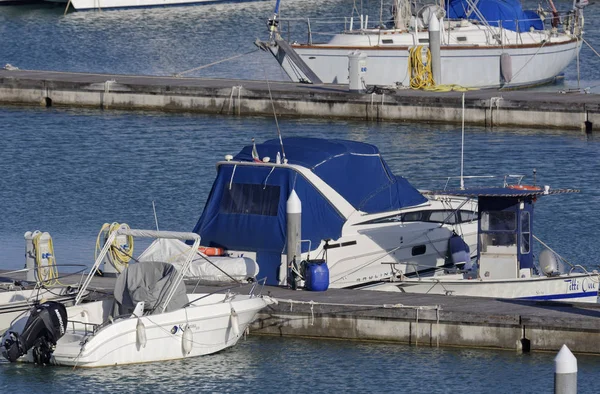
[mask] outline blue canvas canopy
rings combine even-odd
[[[309,240],[313,250],[324,239],[339,239],[346,218],[339,208],[327,199],[325,191],[320,190],[294,167],[255,164],[251,145],[246,147],[229,162],[219,164],[217,176],[203,212],[193,231],[201,235],[202,245],[223,247],[227,249],[256,252],[260,270],[259,279],[266,276],[269,284],[276,284],[277,273],[286,242],[286,203],[292,190],[296,192],[302,203],[302,240]],[[374,145],[352,141],[294,137],[282,139],[288,164],[298,165],[310,170],[337,192],[357,210],[370,213],[389,211],[420,204],[428,200],[403,178],[394,176]],[[255,147],[261,159],[268,155],[273,163],[278,153],[283,157],[279,140],[275,138]],[[302,252],[308,251],[309,243],[303,243]]]
[[[501,20],[501,26],[506,29],[514,31],[527,32],[532,27],[536,30],[543,30],[543,23],[539,16],[533,11],[523,10],[519,0],[470,0],[475,5],[487,23],[492,26],[499,26]],[[454,19],[466,19],[483,20],[476,12],[473,12],[468,0],[450,0],[448,4],[448,17]]]

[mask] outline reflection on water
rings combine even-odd
[[[235,154],[254,137],[259,141],[276,137],[275,121],[268,117],[235,118],[231,117],[134,112],[30,108],[0,108],[0,172],[3,186],[0,190],[0,204],[3,208],[3,217],[0,223],[0,265],[9,268],[20,268],[23,263],[23,232],[38,229],[52,233],[58,264],[91,264],[96,234],[104,222],[128,222],[132,227],[154,228],[152,201],[156,202],[160,229],[189,230],[193,228],[203,208],[215,175],[215,163],[227,154]],[[533,169],[537,169],[537,182],[555,187],[581,188],[582,194],[545,197],[536,205],[537,216],[534,233],[570,260],[595,269],[594,236],[600,217],[599,211],[588,209],[600,203],[600,142],[595,136],[572,131],[467,128],[465,140],[465,175],[525,174],[530,182]],[[460,129],[452,126],[373,123],[309,119],[280,119],[283,136],[303,136],[353,139],[372,143],[379,147],[394,172],[405,176],[419,188],[438,189],[443,186],[445,177],[460,175]]]
[[[43,5],[25,6],[6,6],[0,8],[0,32],[3,38],[0,64],[10,63],[23,69],[33,69],[109,73],[171,75],[256,49],[253,43],[256,38],[267,39],[266,21],[272,14],[275,0],[234,3],[220,3],[192,6],[81,12],[75,12],[64,15],[62,6]],[[353,3],[347,0],[304,0],[288,1],[282,0],[280,9],[282,18],[302,19],[289,24],[292,31],[291,39],[305,42],[307,38],[307,18],[311,19],[311,28],[316,40],[325,41],[330,37],[318,32],[340,32],[343,28],[343,22],[332,25],[330,21],[344,21],[342,17],[351,15]],[[258,51],[248,55],[191,73],[190,76],[254,79],[264,80],[266,74],[273,80],[288,80],[286,76],[270,54]],[[584,44],[580,61],[580,88],[592,87],[593,92],[600,92],[600,58]],[[600,49],[600,21],[598,7],[593,5],[586,7],[585,40]],[[577,65],[574,61],[565,71],[565,83],[546,87],[549,92],[577,88]],[[385,19],[389,13],[388,7],[380,8],[380,2],[354,2],[375,24],[381,13]],[[558,11],[566,11],[572,3],[557,3]],[[526,0],[526,7],[536,9],[538,1]],[[288,30],[288,22],[282,22],[282,28]]]
[[[0,366],[0,384],[17,394],[33,390],[42,390],[49,393],[92,392],[166,392],[170,393],[197,392],[308,393],[312,392],[457,393],[488,393],[507,392],[532,393],[551,392],[553,385],[553,354],[539,354],[519,355],[512,352],[459,349],[440,349],[389,344],[250,336],[235,347],[214,355],[169,362],[91,369],[41,368],[30,365],[6,364]],[[582,382],[592,382],[598,376],[599,358],[579,356],[579,393],[594,393],[594,387]]]

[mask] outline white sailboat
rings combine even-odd
[[[518,88],[551,82],[579,55],[583,34],[583,10],[588,0],[575,0],[572,9],[561,17],[550,0],[551,12],[523,10],[519,1],[507,0],[450,0],[426,3],[403,0],[394,0],[391,19],[375,21],[367,15],[356,14],[354,6],[352,16],[344,19],[341,32],[320,32],[317,21],[306,20],[308,41],[304,43],[284,41],[283,37],[290,33],[279,30],[285,20],[278,18],[279,3],[271,22],[271,39],[260,46],[271,51],[292,81],[349,84],[349,56],[360,56],[359,73],[363,90],[367,86],[413,87],[417,88],[452,85],[468,88]],[[335,24],[335,20],[327,20],[328,26]],[[319,37],[327,37],[327,41],[319,41]],[[383,2],[379,10],[383,15]]]
[[[599,278],[598,272],[588,272],[580,266],[572,266],[567,270],[559,271],[559,260],[556,254],[548,248],[539,253],[538,264],[534,263],[533,246],[533,208],[536,198],[550,194],[568,193],[575,191],[569,189],[552,191],[536,187],[504,188],[469,189],[456,192],[465,196],[477,197],[479,201],[478,255],[474,265],[468,258],[465,265],[451,270],[438,270],[430,277],[420,276],[407,277],[401,272],[389,283],[371,287],[370,290],[394,291],[408,293],[454,295],[514,299],[536,301],[598,302]]]
[[[43,303],[32,309],[29,315],[17,320],[2,338],[2,354],[11,361],[18,360],[43,364],[93,367],[170,360],[210,354],[235,345],[260,309],[275,302],[271,297],[253,295],[254,286],[249,294],[187,294],[183,279],[198,249],[200,238],[197,234],[164,231],[132,230],[123,225],[111,234],[84,283],[81,289],[86,290],[116,237],[122,235],[194,241],[188,249],[184,266],[178,270],[170,264],[152,261],[146,261],[130,265],[120,274],[115,285],[114,300],[105,300],[81,304],[81,297],[76,297],[76,306],[68,307],[56,302]]]

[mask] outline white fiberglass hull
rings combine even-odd
[[[598,277],[587,274],[574,274],[551,277],[539,277],[499,280],[457,279],[438,277],[416,278],[406,279],[399,282],[393,282],[370,288],[369,290],[394,291],[421,294],[434,294],[514,299],[538,301],[553,301],[586,302],[594,303],[598,302]]]
[[[521,87],[541,84],[551,81],[562,72],[576,58],[583,41],[571,34],[539,30],[523,33],[461,21],[446,23],[440,37],[442,41],[440,49],[441,80],[434,81],[438,85],[458,85],[471,88]],[[410,87],[411,83],[411,71],[409,67],[410,50],[420,46],[427,50],[429,43],[429,32],[421,30],[417,32],[391,29],[363,29],[334,34],[329,42],[316,44],[296,44],[290,45],[309,68],[325,83],[349,84],[349,54],[358,51],[366,56],[366,67],[361,75],[366,85]],[[277,44],[269,47],[290,78],[296,82],[307,78]],[[422,54],[423,63],[435,62]]]
[[[536,45],[504,48],[496,47],[483,48],[473,47],[441,49],[441,85],[457,85],[476,88],[495,88],[503,86],[500,57],[503,52],[511,56],[514,77],[508,85],[512,87],[532,86],[550,82],[566,68],[576,57],[582,43],[573,40],[558,44]],[[294,49],[323,82],[330,83],[347,84],[349,79],[348,74],[348,54],[353,50],[359,50],[367,55],[367,71],[365,79],[366,85],[394,86],[399,85],[410,86],[410,74],[408,70],[409,53],[407,48],[396,49],[370,48],[335,48],[312,46],[294,46]],[[299,81],[294,68],[289,62],[284,60],[281,65],[293,81]]]
[[[140,317],[133,316],[115,320],[99,328],[97,325],[106,320],[108,312],[113,304],[109,301],[100,301],[67,308],[68,324],[66,334],[58,341],[50,363],[57,365],[84,367],[98,367],[172,360],[211,354],[235,345],[260,310],[275,301],[269,297],[215,294],[207,296],[187,307],[170,312]],[[200,298],[203,294],[188,294],[190,301]],[[33,362],[31,351],[22,360]],[[92,333],[95,325],[96,332]]]
[[[145,7],[157,7],[177,5],[197,4],[209,2],[213,3],[220,0],[71,0],[70,3],[72,7],[76,10],[110,9]],[[44,0],[51,2],[64,3],[66,4],[69,0]]]

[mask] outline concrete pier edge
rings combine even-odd
[[[11,104],[82,107],[109,109],[174,111],[234,115],[252,115],[273,116],[267,81],[99,74],[22,70],[0,70],[0,103]],[[440,92],[384,89],[372,94],[349,93],[347,85],[313,85],[288,82],[269,82],[270,88],[277,114],[282,116],[339,118],[372,121],[416,122],[458,124],[462,122],[462,92]],[[600,119],[600,95],[592,94],[524,91],[472,90],[465,92],[465,124],[489,127],[559,128],[591,132]]]

